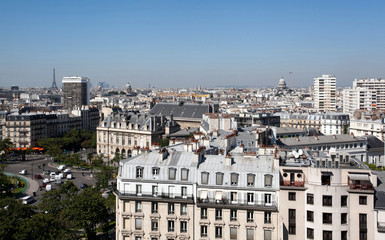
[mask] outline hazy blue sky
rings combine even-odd
[[[256,87],[277,85],[280,77],[284,76],[289,86],[311,86],[313,78],[324,73],[336,75],[338,86],[351,86],[353,78],[385,77],[385,1],[234,1],[200,1],[194,0],[158,1],[85,1],[23,1],[0,1],[0,86],[7,87],[14,84],[22,86],[50,86],[52,81],[52,69],[56,68],[57,83],[60,87],[62,76],[76,75],[89,77],[94,85],[99,81],[104,81],[116,86],[124,86],[128,81],[135,87],[153,86],[158,87],[181,87],[237,85]],[[293,72],[292,79],[288,80],[289,72]]]

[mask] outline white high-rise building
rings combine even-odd
[[[372,110],[377,108],[377,91],[373,89],[372,89],[357,87],[358,88],[350,89],[344,89],[343,92],[343,111],[344,113],[353,114],[355,110]]]
[[[385,79],[377,78],[373,79],[358,79],[360,80],[355,79],[353,82],[353,87],[354,89],[359,88],[364,88],[372,90],[374,90],[378,93],[376,94],[377,102],[377,109],[385,109]]]
[[[335,111],[336,109],[336,79],[334,76],[330,75],[321,75],[323,76],[314,78],[314,98],[315,108],[319,111]]]

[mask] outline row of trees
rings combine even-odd
[[[0,239],[77,239],[80,237],[84,237],[88,239],[95,239],[98,230],[107,233],[110,220],[114,218],[115,202],[113,193],[106,199],[101,197],[101,193],[98,188],[87,188],[81,191],[71,182],[67,182],[58,189],[49,191],[43,194],[41,201],[36,207],[28,205],[24,205],[18,200],[7,198],[0,199]]]

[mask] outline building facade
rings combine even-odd
[[[376,91],[376,100],[377,104],[376,105],[377,109],[385,110],[385,79],[377,78],[374,79],[355,79],[353,82],[353,88],[355,89],[359,88],[363,88]]]
[[[343,92],[343,112],[352,115],[357,110],[364,110],[369,111],[377,109],[377,90],[359,87],[352,89],[344,89]]]
[[[117,180],[116,227],[116,239],[133,239],[137,240],[148,239],[157,240],[174,239],[244,239],[249,240],[260,239],[280,239],[279,233],[278,204],[279,176],[278,161],[273,155],[267,156],[243,156],[205,155],[203,147],[192,151],[179,150],[177,145],[171,148],[146,153],[120,162]]]
[[[83,106],[84,105],[89,105],[90,99],[90,87],[89,85],[90,83],[88,78],[82,77],[70,76],[72,77],[63,77],[62,81],[63,87],[63,92],[64,108],[67,109],[72,109],[77,107],[79,108]]]
[[[316,110],[321,111],[336,111],[336,79],[334,76],[330,75],[321,75],[323,76],[314,78],[314,101]]]

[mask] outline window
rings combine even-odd
[[[323,231],[323,240],[332,240],[332,231]]]
[[[254,174],[247,174],[247,186],[254,186],[255,176]]]
[[[230,240],[237,240],[237,228],[235,227],[230,227]]]
[[[207,208],[201,208],[201,219],[207,219]]]
[[[247,202],[250,203],[254,203],[254,193],[247,193]]]
[[[138,184],[136,186],[136,194],[139,196],[143,195],[142,194],[142,185]]]
[[[187,187],[183,186],[181,188],[181,193],[183,198],[187,198]]]
[[[151,220],[151,230],[154,231],[158,231],[158,221],[156,220]]]
[[[234,186],[238,185],[238,174],[234,173],[232,173],[231,176],[231,185]]]
[[[347,224],[347,213],[341,213],[341,224]]]
[[[332,196],[330,196],[324,195],[323,198],[323,206],[332,206]]]
[[[215,238],[222,238],[222,227],[215,227]]]
[[[266,224],[270,224],[271,222],[271,212],[264,212],[264,223]]]
[[[180,232],[182,233],[186,233],[187,231],[187,222],[185,221],[181,221],[180,224]]]
[[[265,204],[271,204],[271,194],[266,194],[264,195],[265,199]]]
[[[289,209],[289,234],[294,235],[296,234],[296,210],[294,209]]]
[[[210,174],[206,172],[202,172],[201,175],[201,184],[208,184],[209,175]]]
[[[270,175],[265,175],[265,187],[271,187],[272,185],[272,177],[274,176]]]
[[[175,191],[175,186],[168,186],[168,190],[169,198],[173,198],[175,197],[174,193],[175,193],[174,189]]]
[[[231,210],[230,213],[230,221],[236,221],[237,219],[237,210]]]
[[[223,185],[223,175],[225,174],[221,173],[216,173],[216,185]]]
[[[168,223],[168,232],[174,232],[174,224],[175,226],[174,221],[170,220],[169,220]]]
[[[216,209],[215,212],[215,219],[218,220],[222,220],[222,209]]]
[[[231,192],[230,196],[231,202],[237,202],[238,198],[237,200],[237,192]]]
[[[341,196],[341,207],[343,207],[347,206],[347,196],[345,195],[343,196]]]
[[[141,230],[142,228],[142,219],[140,218],[135,218],[135,230]]]
[[[143,167],[137,167],[136,170],[136,178],[142,178],[143,176]]]
[[[183,181],[187,181],[188,180],[188,176],[189,170],[187,169],[182,169],[181,172],[181,180]]]
[[[207,237],[207,226],[201,226],[201,237]]]
[[[180,207],[181,213],[179,214],[183,215],[187,215],[187,204],[181,204],[181,209]]]
[[[158,203],[156,202],[152,202],[151,207],[152,208],[151,211],[153,213],[158,213]]]
[[[312,211],[307,211],[307,221],[312,222],[314,221],[314,212]]]
[[[332,224],[332,213],[323,213],[323,223],[326,224]]]
[[[152,168],[152,174],[155,176],[159,175],[159,168]]]
[[[152,188],[152,194],[155,198],[158,194],[158,186],[157,185],[153,185]]]
[[[247,240],[254,240],[254,229],[251,229],[247,228],[246,230],[247,236]]]
[[[359,225],[360,231],[368,229],[367,228],[367,214],[359,214]]]
[[[359,196],[359,204],[362,205],[367,205],[367,196]]]
[[[323,174],[321,177],[321,184],[324,185],[330,185],[331,183],[331,175],[329,174]]]
[[[314,203],[314,195],[312,194],[307,194],[307,204],[313,205]]]
[[[169,203],[168,206],[168,214],[174,214],[175,212],[175,207],[174,203]]]
[[[295,201],[296,199],[296,193],[294,192],[290,192],[289,191],[288,196],[289,201]]]
[[[142,202],[140,201],[136,201],[135,204],[135,212],[142,212]]]
[[[347,240],[347,231],[341,231],[341,240]]]
[[[307,229],[307,238],[310,239],[314,239],[314,229],[308,228]]]
[[[174,168],[169,168],[169,180],[175,180],[176,178],[176,169]]]
[[[264,230],[264,240],[271,240],[271,230]]]
[[[247,212],[247,222],[253,222],[254,220],[254,212],[250,210],[248,211]]]

